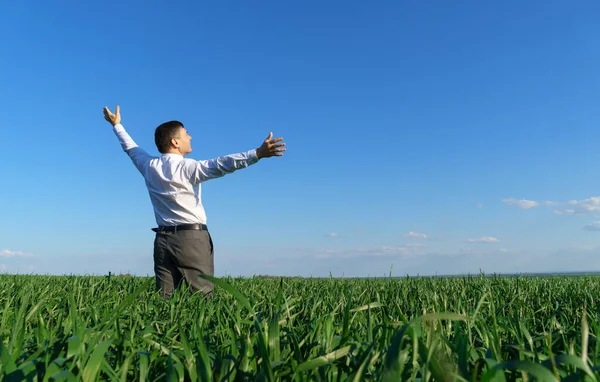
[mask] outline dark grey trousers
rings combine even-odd
[[[160,292],[164,298],[170,298],[175,288],[179,287],[182,283],[186,283],[192,292],[199,292],[205,294],[207,298],[211,297],[214,285],[210,282],[197,276],[201,274],[214,276],[214,251],[212,239],[208,231],[186,230],[173,233],[157,233],[154,242],[154,266],[156,282],[156,290]]]

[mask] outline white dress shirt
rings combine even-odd
[[[196,160],[185,158],[178,154],[164,154],[159,157],[153,157],[139,147],[128,134],[120,123],[112,127],[123,149],[127,153],[138,170],[144,178],[154,210],[156,221],[159,226],[169,226],[194,223],[206,224],[207,220],[201,197],[201,182],[220,177],[251,165],[258,161],[256,149],[241,153],[228,155],[209,160]]]

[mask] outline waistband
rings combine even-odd
[[[152,231],[159,233],[166,232],[174,233],[178,231],[191,230],[195,230],[206,231],[208,230],[206,225],[204,224],[182,224],[184,225],[168,226],[160,226],[157,228],[152,228]]]

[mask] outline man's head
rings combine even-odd
[[[168,153],[180,154],[180,155],[184,156],[192,152],[191,143],[192,138],[187,132],[182,123],[178,121],[169,121],[158,126],[155,131],[155,143],[159,152],[163,154]]]

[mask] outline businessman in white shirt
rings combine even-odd
[[[174,289],[184,282],[188,285],[191,291],[205,294],[207,298],[211,296],[214,287],[212,283],[199,277],[200,274],[214,275],[214,252],[213,243],[206,224],[207,219],[201,198],[201,183],[208,180],[218,178],[256,163],[262,158],[281,156],[286,149],[282,138],[274,138],[271,132],[259,148],[236,154],[227,155],[209,160],[195,160],[184,157],[192,152],[191,143],[192,138],[181,122],[177,121],[165,122],[155,129],[155,144],[162,155],[158,157],[152,156],[138,146],[128,134],[121,123],[120,107],[116,105],[115,114],[104,106],[104,117],[112,125],[121,145],[145,180],[158,227],[153,229],[156,233],[154,244],[154,267],[157,291],[165,298],[171,298]]]

